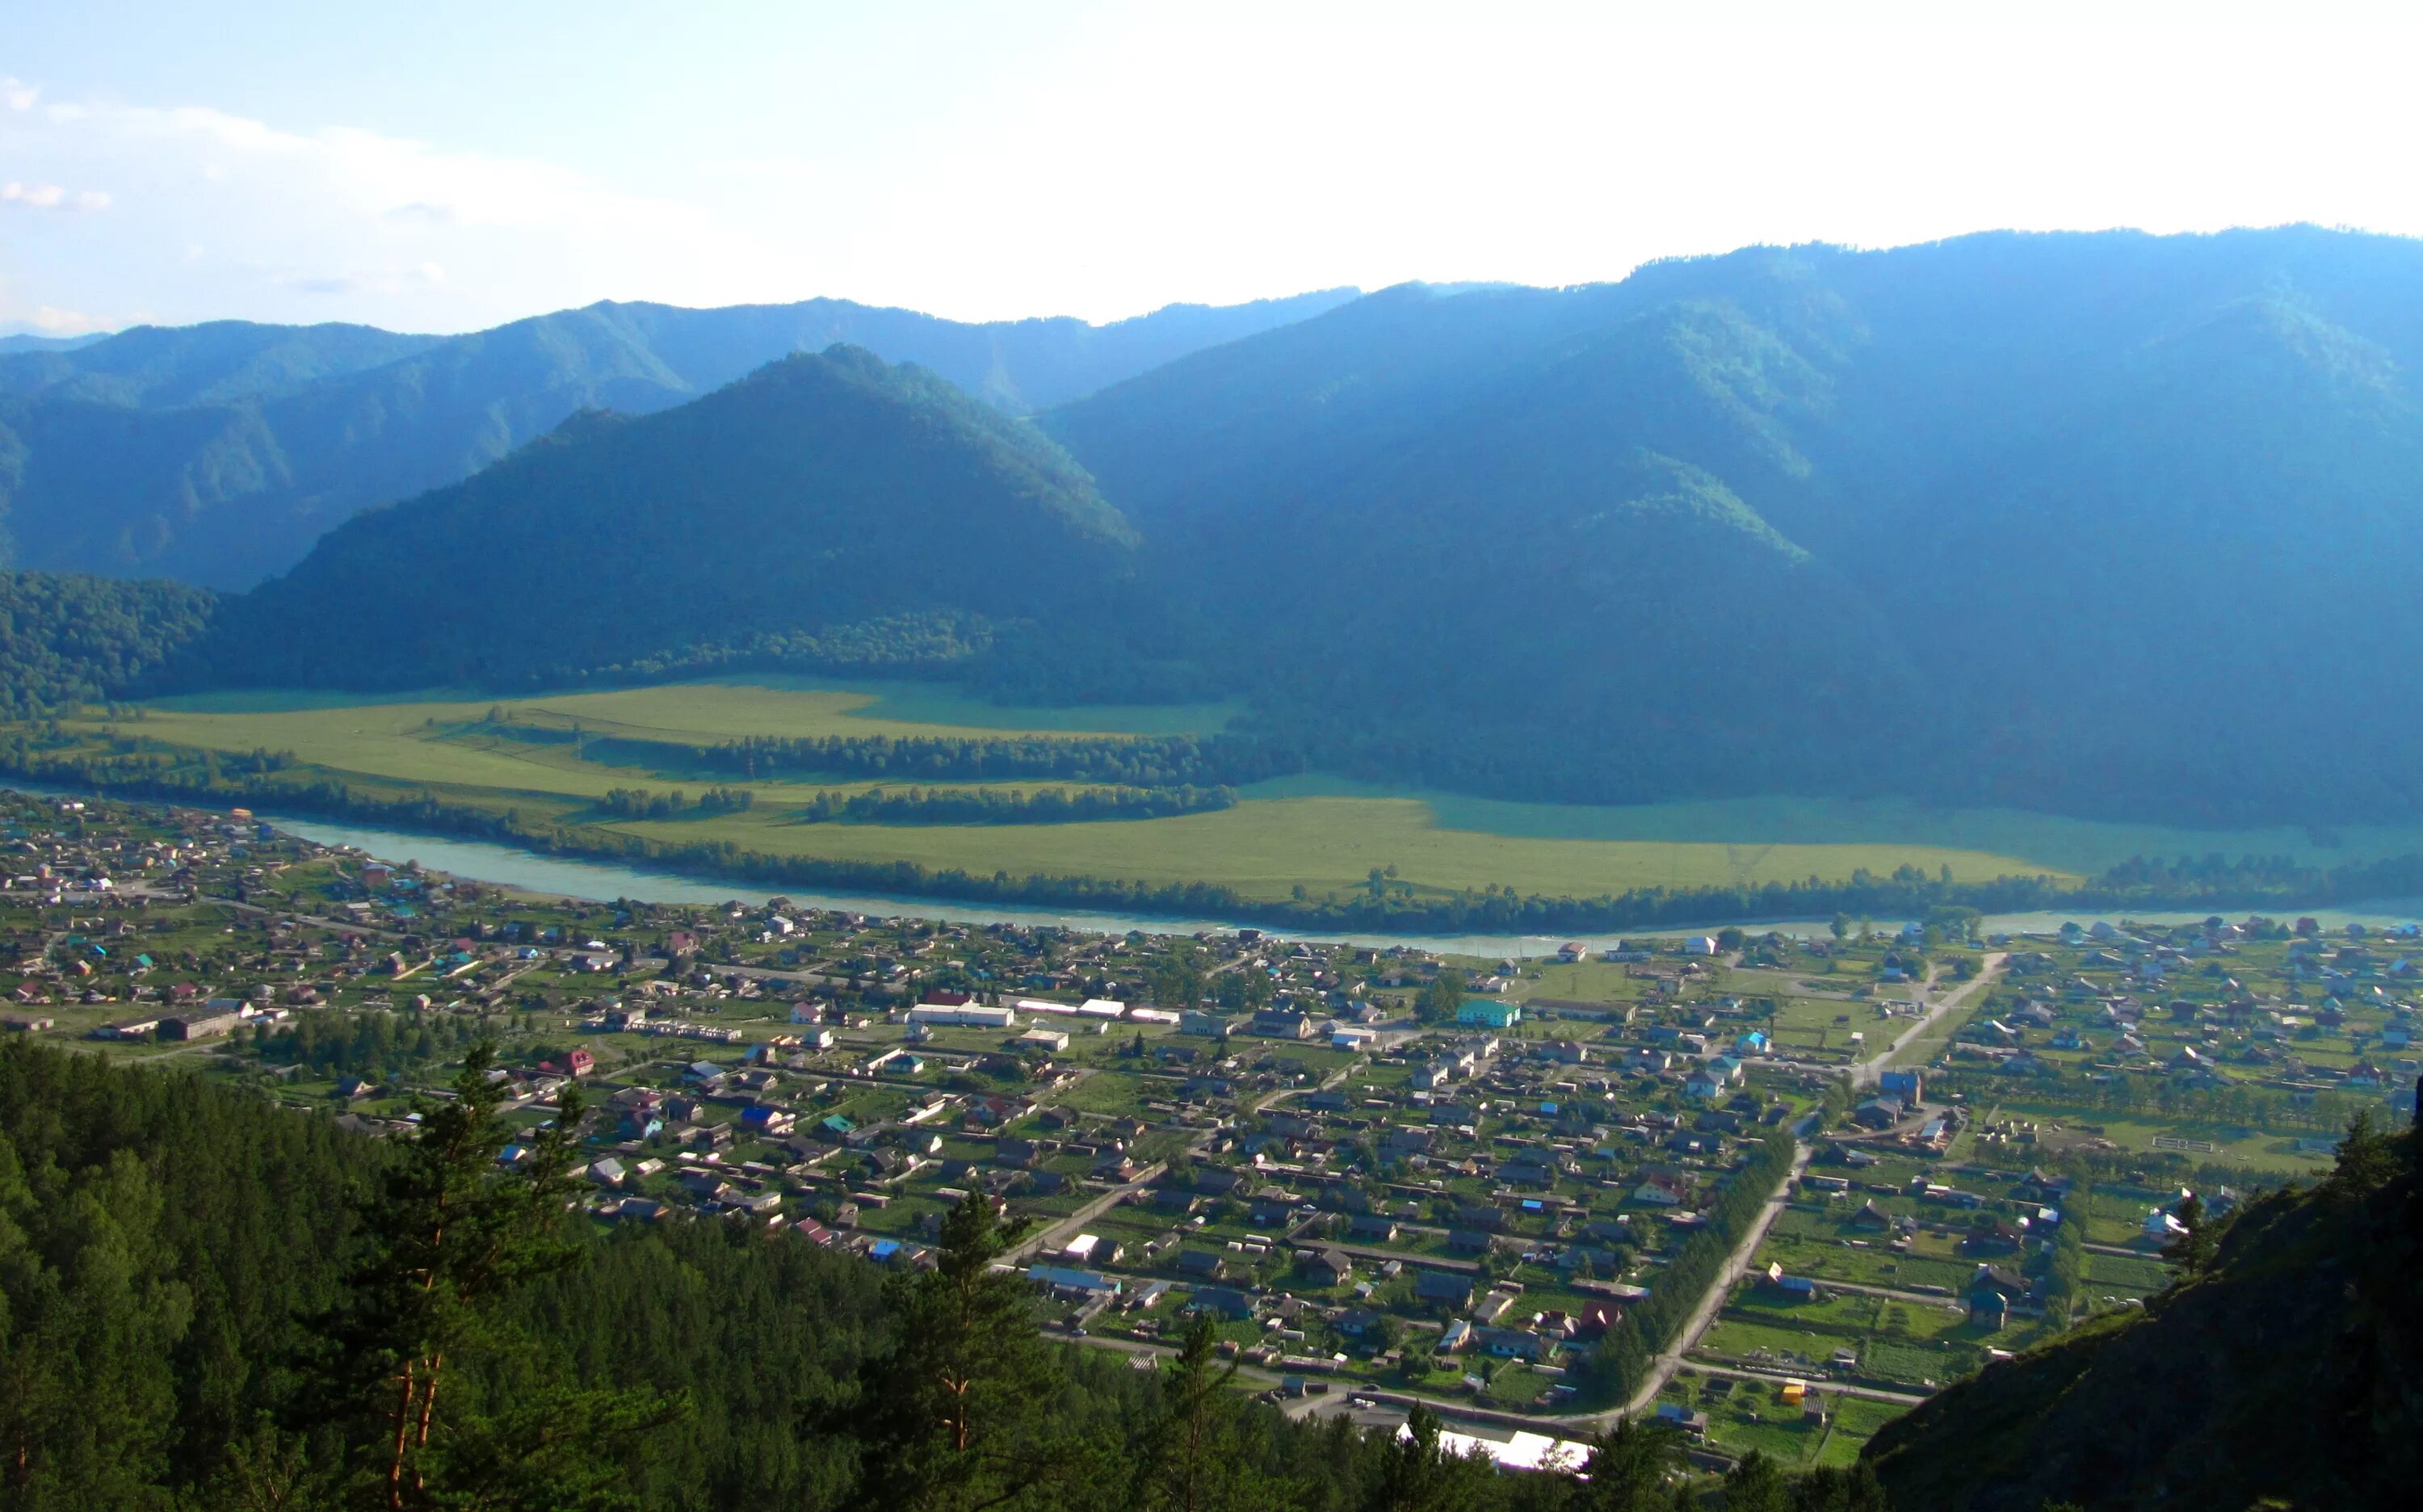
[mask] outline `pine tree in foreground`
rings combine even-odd
[[[449,1100],[422,1106],[420,1126],[362,1215],[368,1243],[346,1301],[331,1323],[330,1388],[349,1446],[343,1483],[347,1502],[396,1512],[467,1506],[578,1512],[626,1504],[621,1456],[608,1448],[675,1414],[678,1406],[651,1392],[591,1385],[546,1369],[546,1349],[507,1322],[506,1301],[520,1289],[579,1265],[586,1252],[564,1222],[575,1197],[582,1098],[567,1082],[551,1122],[523,1140],[528,1154],[510,1170],[501,1157],[518,1132],[500,1116],[493,1048],[483,1042],[470,1050]]]

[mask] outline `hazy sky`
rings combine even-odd
[[[1065,312],[1109,320],[1178,300],[1226,302],[1339,284],[1483,279],[1550,284],[1617,279],[1644,259],[1812,239],[1881,247],[1997,227],[2193,230],[2304,220],[2423,234],[2423,176],[2414,169],[2416,35],[2311,3],[2265,9],[2330,22],[2263,27],[2225,5],[1793,5],[1251,4],[644,4],[420,0],[408,5],[0,0],[0,329],[58,332],[230,316],[452,331],[611,296],[701,305],[836,295],[975,319]]]

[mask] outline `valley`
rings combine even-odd
[[[172,698],[61,722],[70,734],[208,754],[237,769],[256,752],[277,756],[273,781],[437,791],[451,803],[676,843],[723,842],[757,855],[878,862],[906,859],[930,867],[1218,883],[1263,902],[1370,889],[1375,867],[1384,886],[1420,894],[1489,888],[1567,896],[1882,875],[1905,867],[1967,883],[2044,873],[2066,884],[2143,854],[2288,853],[2309,863],[2379,859],[2423,846],[2423,833],[2388,827],[2348,830],[2324,849],[2302,832],[2207,832],[1877,802],[1767,799],[1607,807],[1488,801],[1303,775],[1243,784],[1232,807],[1182,817],[1050,823],[806,823],[801,817],[817,800],[860,795],[902,784],[801,773],[741,779],[703,755],[739,739],[1092,741],[1217,733],[1234,717],[1227,706],[1004,708],[919,684],[859,684],[792,677],[510,698],[407,695],[356,702],[337,694],[221,693]],[[608,793],[637,788],[695,801],[721,786],[745,788],[754,802],[741,811],[635,820],[599,810]],[[1008,795],[1083,789],[1084,783],[936,781],[926,785]]]
[[[1026,1394],[1088,1415],[1050,1463],[1131,1456],[1184,1401],[1265,1485],[1342,1476],[1324,1508],[1572,1507],[1641,1466],[1632,1508],[1928,1509],[1926,1487],[2015,1512],[2178,1475],[2171,1440],[2228,1461],[2204,1420],[2132,1435],[2101,1409],[2078,1463],[1990,1424],[2023,1503],[1977,1483],[1961,1424],[2083,1394],[2138,1405],[2114,1361],[2179,1354],[2171,1313],[2296,1312],[2295,1368],[2333,1379],[2347,1287],[2278,1283],[2281,1247],[2405,1191],[2381,1133],[2411,1114],[2423,846],[2412,615],[2413,535],[2396,524],[2423,436],[2402,367],[2423,255],[2295,228],[2209,239],[1981,236],[1884,253],[1758,247],[1578,288],[1409,288],[1153,319],[1159,337],[951,332],[864,312],[589,310],[485,335],[550,362],[490,364],[482,342],[251,326],[0,353],[0,476],[10,538],[34,562],[159,565],[181,581],[0,573],[0,804],[1,1109],[1,1244],[84,1254],[83,1212],[172,1216],[150,1257],[156,1337],[179,1339],[185,1297],[243,1367],[128,1345],[157,1399],[126,1441],[166,1444],[172,1409],[210,1456],[141,1482],[195,1488],[321,1452],[277,1437],[326,1384],[293,1361],[345,1253],[400,1252],[388,1209],[325,1202],[401,1168],[529,1208],[528,1240],[616,1299],[613,1327],[552,1281],[520,1293],[515,1350],[473,1352],[492,1397],[447,1421],[540,1432],[549,1476],[623,1477],[648,1505],[838,1504],[901,1473],[896,1390],[969,1338]],[[1397,1497],[1394,1479],[1540,1466],[1592,1465],[1440,1503]],[[375,1412],[355,1417],[324,1473],[400,1453]],[[276,478],[222,434],[233,405],[295,454]],[[76,1330],[42,1280],[35,1349]],[[214,1413],[233,1400],[269,1425],[252,1448]],[[729,1491],[668,1485],[652,1443]],[[2230,1469],[2229,1485],[2290,1485],[2277,1459]],[[807,1406],[749,1398],[765,1379],[806,1382]]]
[[[17,7],[0,52],[0,1512],[2362,1512],[2414,1503],[2423,1429],[2423,209],[2402,154],[2416,36],[2395,19],[2118,7],[1260,5],[245,6]]]

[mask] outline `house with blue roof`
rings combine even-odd
[[[796,1115],[788,1111],[761,1104],[743,1108],[739,1118],[743,1127],[753,1132],[770,1135],[786,1135],[793,1129]]]
[[[1043,1264],[1034,1264],[1027,1270],[1027,1279],[1056,1293],[1064,1292],[1086,1295],[1117,1295],[1121,1290],[1120,1282],[1101,1273]]]

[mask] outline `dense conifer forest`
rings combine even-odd
[[[41,572],[0,572],[0,717],[20,718],[65,704],[103,699],[117,691],[144,684],[175,654],[204,633],[221,601],[215,593],[164,580],[135,581]]]

